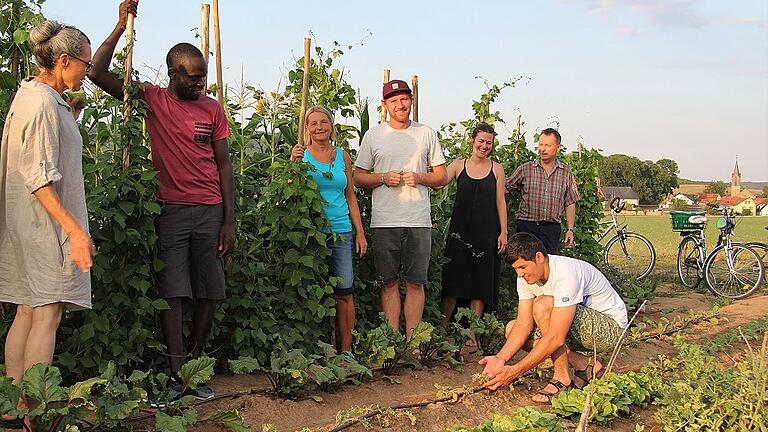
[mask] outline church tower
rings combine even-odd
[[[730,193],[731,196],[739,196],[741,192],[741,187],[740,185],[741,181],[741,177],[738,165],[738,158],[737,156],[735,167],[732,173]]]

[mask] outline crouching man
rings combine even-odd
[[[533,401],[547,404],[557,394],[572,387],[581,388],[594,377],[602,374],[603,366],[602,362],[593,363],[592,358],[576,351],[609,353],[613,350],[628,322],[626,305],[604,275],[589,263],[569,257],[548,255],[541,241],[529,233],[517,233],[510,239],[506,258],[518,274],[517,289],[519,300],[517,319],[508,323],[506,329],[506,343],[496,355],[483,358],[479,363],[486,366],[482,373],[491,378],[484,386],[492,390],[507,385],[548,357],[552,359],[554,366],[554,378],[534,396]],[[511,358],[522,349],[529,352],[517,363],[507,365]]]

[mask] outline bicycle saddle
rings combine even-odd
[[[692,224],[702,224],[706,223],[708,219],[705,216],[701,215],[695,215],[688,218],[688,222]]]

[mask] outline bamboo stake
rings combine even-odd
[[[519,156],[519,142],[521,134],[521,114],[518,114],[517,119],[517,124],[516,135],[514,151],[514,159],[517,160]]]
[[[387,113],[386,108],[382,100],[381,109],[380,122],[378,123],[383,123],[387,121]],[[388,69],[384,69],[384,75],[383,84],[386,84],[389,80],[390,82],[390,70]]]
[[[201,6],[201,25],[200,29],[201,39],[201,50],[203,54],[205,60],[207,65],[209,63],[210,51],[210,4],[204,3]],[[207,88],[207,81],[206,86]]]
[[[413,119],[415,122],[419,122],[419,105],[418,76],[413,74],[412,79],[412,88],[413,110]]]
[[[628,330],[639,313],[643,309],[648,300],[644,300],[642,304],[638,308],[622,332],[609,360],[605,368],[603,375],[607,374],[611,372]],[[587,394],[580,419],[575,431],[578,432],[586,432],[587,428],[587,424],[590,416],[592,399],[596,388],[592,386]],[[597,362],[597,353],[595,349],[593,359],[595,365]]]
[[[304,138],[305,118],[309,93],[309,83],[311,71],[310,51],[311,49],[311,39],[307,37],[308,38],[304,38],[304,68],[302,88],[302,95],[299,121],[298,136],[298,144],[303,147],[305,147]]]
[[[129,14],[127,19],[126,30],[125,63],[125,73],[123,85],[124,94],[123,115],[123,121],[127,123],[131,114],[131,102],[129,92],[129,88],[132,83],[132,62],[135,32],[134,25],[135,15]],[[130,137],[125,137],[124,141],[122,163],[125,170],[130,164],[130,149],[131,141]]]
[[[220,104],[224,105],[224,88],[223,88],[221,42],[220,32],[218,0],[213,0],[213,13],[214,37],[216,56],[217,86],[217,98]]]

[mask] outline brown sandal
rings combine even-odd
[[[566,385],[558,380],[552,379],[546,386],[537,392],[537,394],[545,397],[548,399],[545,401],[533,401],[541,404],[550,404],[553,398],[557,396],[561,392],[570,390],[574,387],[571,385]],[[545,390],[550,384],[556,388],[556,391],[552,393],[545,392]]]

